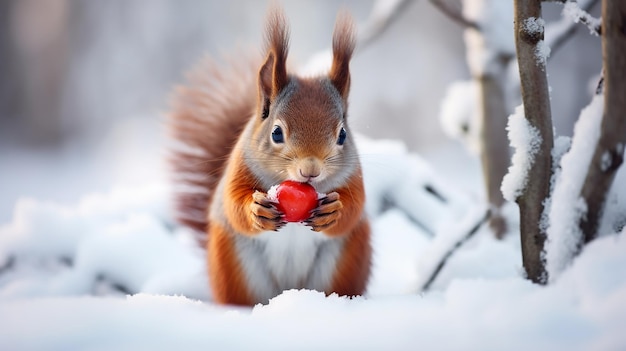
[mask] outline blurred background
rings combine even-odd
[[[173,86],[184,82],[184,72],[206,54],[218,56],[238,47],[262,48],[263,21],[269,2],[249,0],[118,0],[96,1],[66,0],[1,0],[0,8],[0,224],[10,220],[16,202],[21,196],[71,204],[87,193],[108,191],[116,184],[131,185],[167,179],[164,146],[167,142],[162,121],[168,107],[168,97]],[[481,189],[470,189],[480,183],[478,160],[459,143],[444,136],[438,117],[441,101],[450,82],[469,79],[462,28],[426,1],[416,1],[408,6],[386,32],[355,56],[352,62],[351,121],[354,130],[374,138],[391,138],[403,140],[409,148],[427,158],[440,173],[481,195]],[[601,66],[600,40],[578,28],[576,35],[554,54],[548,65],[554,122],[557,134],[570,135],[580,109],[587,104]],[[291,62],[302,65],[314,54],[329,47],[336,13],[347,7],[360,27],[367,22],[374,4],[374,0],[330,1],[282,0],[291,28]],[[560,17],[560,5],[545,4],[545,16],[548,20]],[[457,1],[450,0],[451,5],[461,7]],[[598,16],[599,8],[594,8],[592,14]]]

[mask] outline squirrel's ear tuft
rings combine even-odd
[[[270,10],[267,17],[266,32],[266,59],[259,72],[259,91],[263,100],[273,101],[280,92],[288,83],[288,77],[286,67],[286,62],[289,44],[289,32],[283,11],[278,6],[274,5]]]
[[[354,24],[351,16],[347,11],[343,11],[338,14],[333,35],[333,60],[329,76],[330,80],[339,92],[345,101],[348,96],[350,85],[350,79],[349,64],[356,44]]]

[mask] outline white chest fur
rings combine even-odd
[[[304,288],[322,291],[327,290],[331,282],[339,254],[343,245],[343,239],[330,238],[323,234],[313,231],[308,227],[301,224],[290,223],[277,232],[265,232],[252,238],[248,237],[238,236],[236,243],[241,263],[253,294],[261,301],[265,301],[285,290]]]

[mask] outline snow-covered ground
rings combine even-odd
[[[523,278],[516,224],[516,206],[508,206],[505,212],[513,224],[506,239],[498,242],[485,227],[453,255],[428,291],[418,291],[450,244],[471,228],[484,212],[484,205],[475,195],[450,187],[423,159],[411,154],[398,142],[361,139],[359,145],[363,160],[368,198],[367,209],[373,221],[374,270],[366,296],[354,298],[329,296],[313,291],[286,291],[266,304],[248,308],[214,305],[210,298],[203,250],[197,247],[190,232],[175,225],[169,206],[169,188],[163,181],[132,188],[119,187],[107,193],[86,195],[78,203],[68,206],[22,198],[16,205],[12,220],[0,227],[0,350],[55,349],[61,350],[218,349],[401,350],[405,349],[520,350],[618,350],[626,348],[626,242],[625,233],[604,236],[588,245],[579,257],[549,286],[536,286]],[[438,192],[445,202],[424,189],[426,185]]]

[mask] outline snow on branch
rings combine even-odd
[[[568,18],[575,23],[580,23],[586,26],[589,30],[591,35],[600,36],[601,34],[601,20],[597,19],[592,16],[585,10],[579,7],[578,3],[574,1],[569,1],[564,4],[563,15]],[[588,3],[593,4],[593,0]]]
[[[549,227],[547,231],[547,240],[545,249],[546,255],[546,267],[551,281],[556,279],[567,266],[575,255],[580,249],[583,234],[579,226],[579,221],[587,213],[587,203],[580,196],[584,181],[592,159],[594,150],[600,136],[600,128],[603,111],[603,95],[595,95],[591,103],[582,111],[574,129],[574,133],[570,150],[563,157],[560,164],[561,172],[555,183],[549,214]]]
[[[543,36],[545,28],[545,21],[541,18],[530,17],[524,20],[523,27],[528,35],[537,36]],[[537,65],[545,69],[546,64],[551,52],[550,46],[546,44],[545,40],[539,40],[536,45],[535,52],[535,60]]]
[[[515,113],[510,116],[507,128],[509,140],[511,145],[515,150],[509,170],[502,181],[501,190],[506,200],[514,202],[522,195],[528,182],[528,173],[534,163],[534,159],[541,147],[542,139],[538,129],[529,123],[524,114],[524,109],[522,104],[516,108]]]
[[[575,32],[577,23],[583,23],[589,27],[592,23],[593,31],[590,27],[590,31],[595,35],[600,35],[601,31],[601,25],[600,20],[596,19],[588,13],[598,2],[598,0],[580,0],[579,2],[567,1],[556,1],[564,4],[561,19],[546,25],[545,36],[545,42],[553,51],[557,51],[566,41],[572,37]]]

